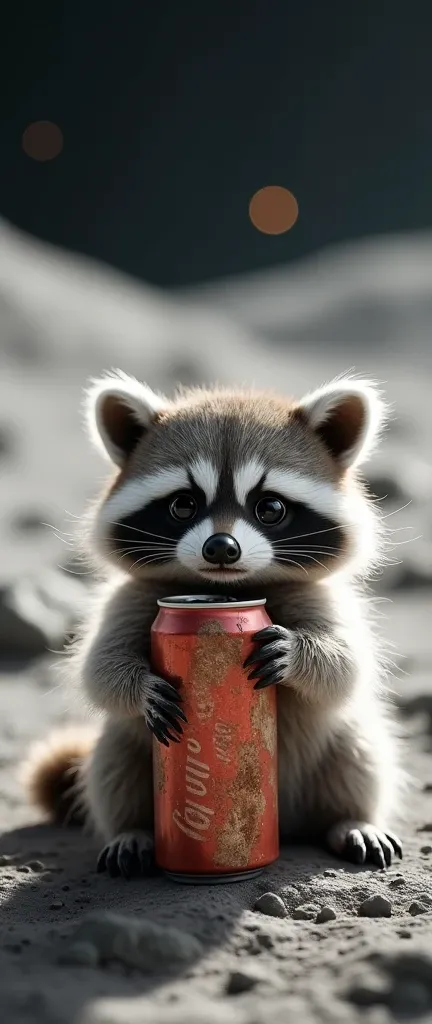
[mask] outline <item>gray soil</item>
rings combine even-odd
[[[0,894],[1,904],[0,957],[2,1019],[13,1024],[177,1024],[263,1024],[268,1021],[342,1022],[432,1019],[432,648],[430,640],[432,601],[432,404],[429,399],[432,307],[432,239],[409,238],[326,254],[301,266],[170,299],[89,263],[55,253],[0,224],[0,517],[1,539],[0,615]],[[80,427],[80,389],[88,376],[118,365],[158,388],[171,390],[176,381],[257,382],[298,394],[349,368],[381,379],[395,408],[395,420],[370,469],[370,482],[395,527],[392,562],[375,588],[383,635],[394,644],[395,671],[390,681],[404,739],[404,758],[414,781],[400,821],[392,823],[404,841],[404,859],[386,871],[350,866],[315,848],[283,848],[279,861],[254,880],[229,886],[185,887],[158,877],[147,880],[112,880],[95,872],[98,841],[78,831],[44,826],[26,804],[16,770],[31,741],[53,727],[86,715],[77,695],[70,691],[59,670],[59,650],[87,600],[89,577],[72,575],[76,518],[105,477],[104,465],[89,449]]]

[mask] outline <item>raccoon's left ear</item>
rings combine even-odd
[[[168,407],[169,400],[156,394],[146,385],[119,370],[115,370],[99,379],[92,380],[85,394],[85,417],[89,436],[98,449],[115,464],[122,467],[146,431],[161,411]]]
[[[367,459],[377,439],[385,421],[386,406],[377,387],[372,381],[341,379],[327,385],[306,396],[299,403],[298,410],[321,439],[340,466],[346,468],[358,465]]]

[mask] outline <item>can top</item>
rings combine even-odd
[[[156,600],[159,607],[180,608],[185,606],[192,608],[204,608],[210,606],[213,608],[222,608],[234,606],[244,608],[263,606],[266,602],[266,598],[242,601],[227,595],[176,595]]]

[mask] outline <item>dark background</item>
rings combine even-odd
[[[432,227],[432,7],[428,4],[320,2],[220,3],[115,3],[47,3],[27,9],[16,4],[6,17],[3,102],[5,107],[1,167],[1,215],[38,237],[93,256],[158,285],[177,286],[293,260],[325,245],[372,234]],[[255,191],[267,184],[281,184],[296,194],[300,217],[292,232],[274,238],[259,233],[248,220],[248,202]],[[21,147],[21,135],[30,122],[46,119],[59,124],[64,136],[64,152],[47,164],[27,158]]]

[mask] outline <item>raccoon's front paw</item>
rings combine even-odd
[[[154,868],[154,846],[153,837],[147,832],[138,830],[134,832],[124,832],[119,834],[103,848],[98,858],[97,867],[98,872],[106,871],[112,877],[121,876],[125,878],[151,873]]]
[[[259,690],[271,685],[282,682],[289,674],[289,666],[292,659],[292,653],[294,641],[294,636],[293,632],[281,626],[273,625],[264,628],[253,635],[252,640],[259,645],[259,649],[250,654],[244,663],[244,667],[256,666],[248,676],[249,679],[258,679],[253,688]]]
[[[149,729],[158,741],[168,746],[170,741],[179,742],[183,731],[180,721],[187,724],[187,719],[180,705],[182,700],[181,696],[177,689],[168,682],[157,676],[150,673],[146,676],[146,689],[145,704],[143,712],[146,723]]]

